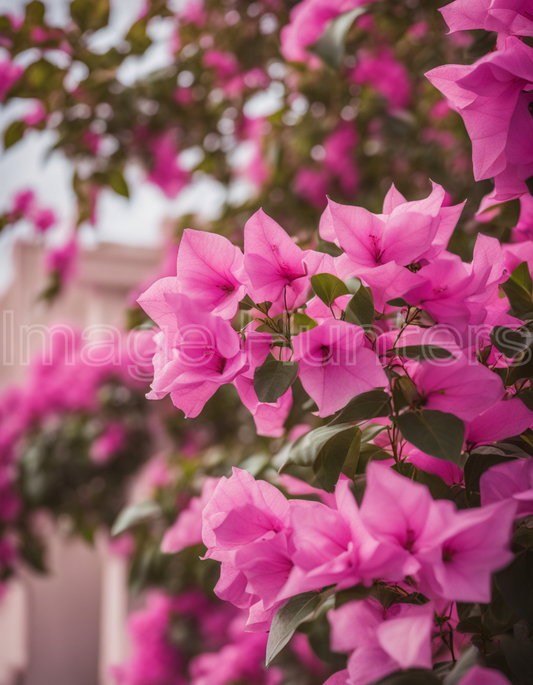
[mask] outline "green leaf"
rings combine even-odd
[[[313,470],[317,480],[322,488],[332,494],[342,471],[353,481],[356,474],[357,466],[361,443],[361,430],[355,426],[331,437],[318,453],[313,463]]]
[[[533,377],[533,346],[531,346],[515,357],[514,361],[509,369],[509,373],[507,379],[507,384],[511,385],[520,379]]]
[[[10,147],[18,142],[22,138],[27,127],[26,123],[23,121],[13,121],[7,128],[4,133],[4,146],[6,150]]]
[[[311,285],[316,295],[329,307],[339,296],[348,295],[351,293],[344,282],[334,275],[327,273],[324,273],[311,276]]]
[[[441,685],[441,682],[437,676],[430,670],[426,669],[412,668],[407,670],[399,671],[389,675],[380,680],[373,681],[372,685]]]
[[[72,0],[70,7],[71,16],[82,32],[89,30],[96,31],[104,27],[108,24],[110,7],[109,0]]]
[[[34,0],[26,6],[25,15],[25,23],[26,23],[32,26],[38,25],[42,25],[44,20],[45,11],[45,7],[43,3],[37,0]]]
[[[370,287],[361,286],[357,292],[353,296],[347,304],[346,311],[346,321],[365,327],[371,326],[373,322],[375,313],[374,303],[372,293]]]
[[[497,326],[492,329],[490,336],[491,343],[495,346],[497,350],[509,358],[513,358],[518,354],[522,352],[527,348],[528,337],[524,332],[516,331],[504,326]]]
[[[374,591],[374,586],[367,587],[363,584],[359,584],[354,587],[336,592],[335,597],[335,610],[344,604],[353,601],[357,601],[365,599],[371,595]]]
[[[303,313],[295,312],[293,316],[293,322],[295,326],[299,329],[298,333],[302,332],[302,329],[306,331],[315,328],[318,324],[315,320]]]
[[[253,384],[254,382],[254,389],[260,402],[273,403],[286,392],[295,380],[298,374],[298,362],[278,361],[270,353],[263,365],[255,370]]]
[[[434,345],[429,344],[427,345],[412,345],[391,349],[386,352],[387,357],[397,356],[412,359],[430,359],[430,360],[455,358],[453,354],[444,348]]]
[[[533,318],[533,308],[532,295],[533,285],[527,262],[522,262],[511,274],[508,280],[500,286],[508,297],[511,307],[510,312],[512,315],[525,320]]]
[[[278,609],[273,618],[268,638],[266,650],[266,666],[268,667],[272,661],[289,641],[297,628],[301,623],[312,618],[322,601],[322,594],[315,592],[306,592],[291,598],[283,605]]]
[[[498,639],[505,655],[505,659],[512,672],[516,677],[512,682],[521,685],[531,685],[533,682],[533,643],[529,635],[529,627],[523,623],[519,622],[513,626],[513,636],[507,635],[501,635]]]
[[[370,443],[366,443],[361,446],[357,468],[357,474],[364,474],[368,465],[372,461],[378,461],[391,459],[392,455],[387,452],[380,447]]]
[[[360,7],[341,15],[328,23],[326,29],[318,41],[311,45],[308,49],[319,57],[330,66],[335,69],[339,68],[344,57],[346,37],[355,19],[363,14],[367,11],[367,7]]]
[[[396,307],[407,307],[410,305],[402,298],[395,298],[386,302],[386,304]]]
[[[153,501],[145,501],[140,503],[129,505],[120,513],[112,528],[111,533],[114,536],[119,535],[135,525],[141,522],[161,514],[161,509],[158,503]]]
[[[342,409],[336,413],[333,419],[328,425],[332,426],[344,423],[352,423],[367,420],[378,417],[388,416],[391,410],[390,405],[390,397],[383,389],[375,389],[361,394],[355,397]]]
[[[495,577],[497,585],[503,597],[507,603],[520,618],[524,619],[533,627],[533,551],[528,549],[517,555],[513,561],[508,567],[497,573]]]
[[[455,630],[460,633],[481,634],[483,629],[482,627],[481,616],[472,616],[460,621],[456,626]]]
[[[108,172],[107,181],[110,187],[118,194],[127,198],[130,198],[128,186],[125,180],[122,172],[118,169],[113,169]]]
[[[469,455],[464,467],[465,488],[467,493],[479,493],[480,489],[480,476],[492,466],[512,460],[502,452],[493,446],[483,446],[472,451]]]
[[[406,376],[402,376],[394,379],[393,384],[393,398],[394,408],[397,413],[406,407],[415,405],[420,402],[421,398],[413,382]]]
[[[427,486],[434,500],[435,499],[446,499],[450,489],[448,485],[437,475],[429,473],[417,468],[415,472],[415,481]]]
[[[447,461],[451,461],[457,464],[461,455],[465,432],[464,423],[455,415],[434,410],[421,410],[414,412],[407,412],[394,419],[404,438],[427,454]]]
[[[313,430],[303,435],[294,442],[290,450],[285,463],[280,470],[290,465],[307,466],[311,466],[320,451],[330,439],[339,433],[353,428],[350,424],[344,424],[335,426],[323,426]]]

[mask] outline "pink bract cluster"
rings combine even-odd
[[[494,178],[495,188],[485,199],[485,206],[517,198],[529,192],[527,182],[533,175],[533,120],[530,109],[533,98],[533,49],[520,38],[533,36],[533,22],[530,4],[521,0],[455,0],[441,10],[451,32],[479,28],[498,33],[497,49],[470,65],[447,65],[435,68],[425,75],[447,98],[450,104],[462,117],[473,145],[474,176],[476,180]]]
[[[267,636],[263,634],[244,632],[245,616],[229,604],[211,602],[200,590],[193,589],[174,597],[168,596],[158,591],[152,591],[148,596],[145,608],[132,614],[129,620],[129,630],[133,645],[133,654],[125,664],[112,668],[118,685],[228,685],[238,682],[252,683],[256,685],[278,685],[284,681],[284,674],[281,668],[275,667],[265,670],[263,664]],[[324,670],[319,661],[311,652],[303,635],[296,635],[290,645],[302,668]]]
[[[380,214],[329,201],[320,223],[320,238],[338,248],[339,256],[299,247],[279,225],[260,210],[245,225],[243,251],[221,236],[186,229],[178,251],[177,275],[158,280],[138,300],[158,326],[151,399],[169,395],[186,416],[195,417],[221,385],[232,383],[254,417],[259,434],[281,438],[293,401],[292,384],[297,377],[320,419],[330,418],[330,424],[303,435],[294,445],[300,456],[291,463],[311,465],[301,454],[313,449],[313,435],[330,430],[371,430],[365,449],[373,454],[363,471],[339,465],[333,481],[328,480],[340,441],[308,482],[284,474],[273,484],[235,468],[230,479],[206,479],[201,497],[193,498],[164,538],[163,551],[176,552],[204,541],[208,557],[222,563],[216,595],[248,612],[247,631],[271,631],[276,616],[290,600],[312,592],[325,596],[357,588],[393,588],[397,601],[387,607],[374,595],[345,605],[330,613],[333,650],[349,654],[348,667],[327,682],[366,685],[398,670],[425,669],[454,657],[469,641],[458,615],[457,604],[490,604],[494,575],[512,562],[511,542],[517,521],[532,514],[531,458],[523,451],[502,454],[501,464],[478,475],[479,501],[471,500],[471,474],[463,470],[466,458],[475,459],[497,441],[511,440],[530,428],[533,414],[523,392],[529,392],[528,372],[510,361],[518,351],[501,353],[500,329],[516,334],[524,327],[507,286],[527,264],[529,251],[501,246],[497,239],[478,235],[471,264],[445,249],[463,208],[449,205],[444,189],[435,183],[428,198],[409,202],[392,185]],[[350,415],[350,405],[378,395],[388,409],[366,416]],[[507,682],[504,676],[477,666],[466,675],[463,683]],[[458,494],[455,498],[437,497],[416,474],[429,474]],[[449,438],[453,441],[441,450],[432,442]],[[289,500],[279,489],[281,485],[294,497]],[[365,488],[356,496],[351,485]]]
[[[24,495],[17,484],[17,462],[27,440],[34,434],[59,425],[70,416],[81,415],[89,416],[97,414],[101,403],[100,392],[107,383],[116,382],[132,391],[140,392],[145,386],[147,377],[151,370],[148,359],[140,359],[141,339],[135,350],[119,339],[111,357],[109,341],[91,345],[77,332],[66,326],[56,326],[49,338],[47,348],[32,360],[28,379],[23,385],[10,387],[0,396],[0,574],[5,578],[18,558],[17,549],[21,543],[15,521],[21,509],[21,499]],[[103,466],[111,460],[124,448],[129,429],[123,422],[111,418],[101,422],[94,436],[89,456],[95,466]],[[131,375],[134,367],[138,375]],[[141,379],[143,371],[145,376],[144,383]]]

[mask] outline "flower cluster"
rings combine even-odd
[[[517,198],[529,192],[527,182],[533,175],[533,119],[531,113],[533,98],[533,49],[520,38],[533,35],[533,21],[526,3],[509,0],[494,0],[482,3],[471,0],[456,0],[443,8],[442,12],[451,32],[477,28],[498,32],[497,48],[471,65],[447,65],[436,68],[426,74],[429,79],[447,98],[453,108],[462,116],[473,146],[474,177],[478,180],[494,178],[494,189],[485,199],[485,206]]]
[[[229,604],[212,602],[201,590],[193,589],[176,596],[170,596],[158,591],[149,592],[145,608],[132,614],[129,620],[129,630],[133,645],[132,655],[126,663],[113,668],[113,674],[118,685],[226,685],[238,682],[252,683],[256,685],[278,685],[286,680],[284,669],[278,665],[267,670],[263,667],[266,634],[244,632],[244,615]],[[300,682],[295,678],[296,672],[308,682],[312,680],[311,669],[324,670],[319,660],[312,654],[303,635],[295,635],[290,646],[298,664],[298,671],[292,673],[293,682]]]
[[[463,208],[450,204],[443,187],[435,183],[429,197],[409,203],[392,185],[379,214],[329,201],[320,223],[320,236],[331,245],[332,254],[299,247],[275,221],[259,210],[245,225],[243,251],[221,236],[186,229],[178,252],[177,275],[158,280],[138,300],[158,326],[151,398],[169,397],[187,416],[196,417],[219,386],[232,383],[254,417],[259,435],[283,437],[296,384],[314,406],[314,416],[330,422],[309,431],[309,426],[274,459],[277,466],[294,472],[268,482],[237,468],[229,479],[206,479],[201,497],[193,499],[164,538],[163,551],[176,552],[200,542],[200,515],[206,557],[222,563],[216,595],[248,611],[247,630],[276,634],[288,606],[311,594],[326,609],[331,596],[356,591],[367,597],[331,613],[333,650],[352,653],[347,669],[330,682],[363,685],[400,670],[430,669],[434,663],[453,661],[476,629],[494,631],[475,608],[494,602],[493,578],[515,565],[511,547],[516,523],[531,515],[530,447],[524,437],[533,421],[529,380],[531,355],[529,325],[533,289],[528,264],[519,260],[529,254],[479,234],[471,264],[445,249]],[[336,626],[344,621],[368,626],[352,633]],[[463,605],[472,624],[466,630]],[[280,487],[297,497],[287,500]],[[467,676],[476,683],[476,670]]]
[[[38,567],[43,564],[38,533],[32,522],[35,511],[44,509],[52,515],[68,515],[74,530],[83,530],[87,536],[100,525],[111,526],[124,502],[126,481],[147,458],[150,442],[146,411],[142,398],[143,382],[131,375],[133,358],[122,341],[113,356],[109,358],[109,344],[88,346],[69,326],[59,326],[52,330],[46,349],[31,362],[29,377],[24,384],[6,390],[0,400],[0,580],[12,574],[14,564],[21,559]]]

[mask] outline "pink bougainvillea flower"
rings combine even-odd
[[[335,130],[326,137],[323,145],[325,153],[324,162],[324,166],[330,173],[336,177],[343,193],[348,197],[353,197],[357,191],[359,182],[359,173],[354,158],[354,152],[358,143],[358,138],[356,128],[352,122],[346,122],[342,121],[338,125]]]
[[[375,599],[369,598],[361,601],[351,602],[328,614],[331,627],[331,646],[334,651],[351,652],[347,672],[348,678],[345,682],[355,685],[364,685],[379,680],[390,673],[411,668],[432,668],[431,647],[431,636],[434,626],[433,617],[434,609],[431,603],[420,606],[409,604],[395,604],[387,610]]]
[[[302,592],[336,584],[341,589],[362,582],[370,583],[373,578],[386,577],[392,580],[399,580],[405,576],[404,555],[399,554],[397,548],[385,541],[378,541],[365,526],[346,477],[341,475],[335,489],[335,509],[319,502],[291,501],[292,546],[294,550],[291,557],[294,565],[289,578],[279,597],[286,598]]]
[[[364,208],[341,205],[330,201],[328,209],[331,215],[331,222],[327,222],[326,234],[321,230],[321,236],[326,240],[335,239],[356,266],[363,267],[376,267],[389,262],[394,262],[402,266],[407,266],[423,258],[433,258],[445,248],[461,213],[464,203],[453,207],[444,206],[446,195],[441,185],[433,184],[432,193],[424,200],[409,202],[392,185],[385,198],[382,214],[373,214]]]
[[[501,377],[480,363],[469,359],[464,355],[445,364],[438,365],[428,359],[410,368],[409,373],[422,399],[422,403],[425,409],[451,413],[466,421],[472,421],[503,398],[505,391]]]
[[[303,251],[297,246],[283,228],[260,209],[246,223],[244,233],[244,265],[250,281],[249,294],[257,304],[268,301],[274,304],[269,314],[276,314],[283,310],[286,304],[288,309],[296,308],[305,303],[310,282],[306,257],[314,257],[314,253]]]
[[[186,229],[181,240],[177,260],[177,274],[181,291],[200,301],[202,307],[226,319],[231,319],[237,313],[239,302],[247,292],[243,282],[246,278],[241,251],[226,238],[217,234]]]
[[[475,29],[483,29],[501,34],[525,36],[533,36],[533,19],[528,0],[457,0],[439,9],[442,14],[451,32]]]
[[[21,76],[24,70],[21,65],[15,64],[8,60],[0,62],[0,102],[4,102],[6,96],[11,87]]]
[[[111,460],[115,454],[124,448],[126,443],[127,432],[124,424],[115,421],[111,423],[101,435],[93,443],[91,447],[90,456],[93,462],[100,465],[104,464]]]
[[[148,146],[153,156],[152,167],[147,177],[151,182],[158,186],[168,198],[174,198],[190,181],[190,174],[179,166],[178,159],[179,151],[176,142],[175,131],[169,131],[150,141]]]
[[[197,301],[178,291],[178,279],[169,277],[159,280],[144,293],[138,300],[145,311],[162,329],[155,337],[157,349],[154,359],[154,378],[148,399],[160,399],[169,393],[175,406],[183,410],[187,417],[197,416],[207,401],[221,385],[232,382],[238,374],[245,370],[247,359],[242,349],[240,337],[227,321],[199,308]]]
[[[481,500],[483,506],[504,500],[513,499],[517,505],[516,518],[533,515],[533,458],[511,460],[492,467],[482,474],[480,481],[481,493]]]
[[[372,462],[367,469],[367,485],[361,507],[361,519],[367,528],[375,538],[394,546],[405,561],[405,575],[415,574],[421,566],[416,559],[419,539],[425,530],[430,512],[434,502],[428,489],[423,485],[410,481],[394,471],[388,466]]]
[[[368,85],[381,94],[386,99],[391,110],[405,109],[409,105],[411,97],[411,86],[408,74],[404,66],[394,58],[392,48],[380,47],[375,55],[361,49],[357,55],[357,63],[350,73],[350,80],[361,85]]]
[[[533,412],[527,408],[523,402],[517,397],[512,397],[498,402],[484,412],[477,416],[466,425],[466,442],[472,445],[477,444],[488,444],[521,434],[533,423]]]
[[[303,0],[292,9],[290,16],[290,23],[281,30],[281,51],[286,60],[293,61],[307,62],[313,67],[317,67],[320,63],[317,57],[313,56],[308,50],[322,35],[330,21],[341,15],[368,3],[364,0]]]
[[[350,399],[356,395],[378,387],[384,387],[388,384],[382,367],[376,354],[368,348],[363,329],[348,323],[330,318],[311,330],[299,334],[293,341],[294,359],[299,361],[299,376],[305,389],[319,407],[318,415],[323,417],[331,415],[347,404]]]
[[[533,99],[533,50],[516,37],[508,37],[498,51],[491,52],[471,65],[447,65],[436,68],[426,74],[431,83],[445,95],[463,118],[473,145],[474,177],[478,180],[494,177],[495,188],[488,198],[498,201],[508,201],[529,192],[525,181],[533,175],[533,119],[528,109]]]
[[[491,574],[507,566],[514,557],[509,548],[513,523],[516,510],[516,501],[508,500],[479,508],[457,511],[453,503],[446,500],[436,500],[424,536],[419,542],[420,548],[416,556],[423,566],[419,574],[421,591],[429,597],[435,596],[454,601],[489,603],[491,596]]]
[[[52,209],[46,208],[36,208],[31,212],[30,217],[34,224],[37,230],[41,233],[45,232],[57,222],[57,218],[55,213]]]
[[[292,391],[290,387],[275,403],[261,403],[257,398],[253,383],[253,378],[247,373],[239,376],[235,379],[234,384],[245,407],[252,413],[258,435],[269,437],[280,437],[285,433],[284,424],[288,416],[293,404]]]
[[[49,273],[54,272],[58,274],[63,283],[70,279],[74,274],[76,266],[76,260],[78,253],[78,245],[75,237],[74,237],[61,247],[52,249],[45,254],[45,268]]]
[[[207,549],[206,557],[222,561],[221,578],[215,589],[218,596],[250,611],[247,627],[255,632],[267,629],[273,615],[280,603],[277,598],[289,575],[292,565],[289,554],[290,504],[275,487],[263,481],[257,481],[245,471],[234,468],[230,479],[222,478],[204,510],[202,536]]]
[[[191,498],[187,508],[180,512],[175,522],[166,532],[161,545],[161,550],[166,553],[176,553],[190,546],[202,543],[202,513],[218,484],[219,479],[207,477],[204,482],[202,489],[201,496]]]
[[[322,238],[338,244],[346,253],[336,260],[337,275],[342,278],[357,276],[371,287],[377,310],[382,311],[386,300],[394,298],[415,287],[420,283],[418,274],[402,267],[424,263],[438,255],[446,246],[460,215],[463,205],[453,207],[443,206],[446,197],[444,189],[437,184],[433,184],[433,190],[429,197],[422,201],[407,202],[393,185],[385,197],[383,214],[376,215],[361,207],[345,206],[330,201],[320,223],[320,233]]]
[[[497,239],[479,234],[476,241],[472,264],[464,264],[457,255],[446,252],[441,253],[418,273],[419,284],[403,293],[404,299],[411,305],[420,307],[429,313],[438,323],[447,324],[455,328],[457,342],[463,341],[461,348],[470,343],[464,336],[469,325],[478,325],[485,322],[488,312],[487,307],[494,299],[498,292],[499,283],[505,281],[508,276],[505,272],[504,257],[500,243]]]
[[[203,512],[203,526],[202,533],[203,541],[207,548],[207,557],[217,559],[224,562],[233,562],[237,550],[250,543],[268,537],[274,537],[289,525],[290,511],[289,503],[280,491],[265,481],[255,480],[248,472],[234,467],[231,478],[221,478],[219,483]]]
[[[516,227],[512,231],[513,242],[532,241],[533,239],[533,196],[529,194],[520,196],[520,202],[521,208],[519,221]]]
[[[243,348],[248,357],[248,369],[234,380],[234,384],[245,407],[252,413],[258,435],[270,437],[281,437],[284,432],[284,424],[292,406],[292,391],[290,387],[275,403],[263,403],[258,400],[253,381],[255,371],[266,360],[271,348],[272,338],[271,334],[252,331],[247,334]]]

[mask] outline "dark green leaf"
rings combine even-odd
[[[481,616],[472,616],[463,620],[458,623],[455,629],[457,632],[462,633],[478,634],[482,633],[482,627]]]
[[[298,375],[298,362],[278,361],[270,353],[266,360],[262,366],[257,368],[254,374],[254,389],[260,402],[273,403],[288,390]]]
[[[6,150],[10,147],[18,142],[22,138],[27,127],[26,123],[22,121],[13,121],[7,128],[4,133],[4,146]]]
[[[361,442],[361,432],[358,427],[354,426],[331,437],[318,453],[313,463],[313,470],[317,480],[323,489],[329,492],[334,492],[336,484],[342,471],[353,480],[356,472]]]
[[[329,307],[339,296],[351,294],[344,282],[334,275],[327,273],[323,273],[321,274],[317,274],[311,277],[311,285],[316,295]]]
[[[527,626],[522,623],[517,623],[513,628],[513,637],[506,635],[499,636],[499,641],[505,655],[506,661],[511,670],[517,678],[515,682],[521,685],[533,685],[533,643],[529,636],[529,630]]]
[[[273,618],[268,638],[266,650],[266,666],[268,667],[275,657],[289,641],[297,628],[301,623],[311,618],[320,604],[322,598],[320,593],[314,592],[306,592],[291,598],[282,606],[277,611]]]
[[[351,588],[339,591],[335,595],[335,608],[339,608],[342,605],[352,601],[357,601],[365,599],[371,595],[374,590],[374,586],[366,587],[362,583]]]
[[[141,522],[161,514],[161,509],[158,503],[151,501],[145,501],[140,503],[131,505],[127,507],[120,513],[111,530],[111,534],[115,536],[124,532],[133,526]]]
[[[509,370],[508,376],[506,380],[508,385],[512,385],[521,379],[533,377],[533,346],[529,347],[523,352],[516,356]]]
[[[508,280],[500,286],[508,297],[511,308],[510,313],[515,316],[525,320],[533,317],[533,308],[532,295],[533,285],[527,262],[522,262],[512,273]]]
[[[314,328],[318,325],[316,321],[310,317],[303,313],[297,312],[293,314],[293,322],[295,326],[299,329],[298,333],[303,331],[310,330]]]
[[[490,338],[492,343],[496,348],[500,352],[509,358],[513,358],[519,353],[524,351],[527,347],[528,336],[523,332],[519,331],[515,331],[504,326],[495,326],[490,333]]]
[[[433,499],[443,499],[447,498],[450,488],[438,475],[428,473],[422,470],[417,468],[415,472],[415,480],[420,483],[426,485],[430,491]]]
[[[503,597],[509,606],[513,609],[517,616],[524,619],[533,627],[533,551],[529,550],[525,550],[517,555],[512,563],[506,568],[496,574],[496,582]]]
[[[386,356],[391,357],[395,355],[411,359],[430,359],[430,360],[454,358],[453,354],[444,348],[434,345],[411,345],[388,350]]]
[[[397,413],[406,407],[410,406],[412,407],[417,405],[421,399],[414,383],[406,376],[402,376],[394,379],[393,384],[393,400],[395,412]]]
[[[394,298],[394,299],[387,301],[386,305],[387,304],[391,306],[398,307],[407,307],[409,306],[407,302],[402,298]]]
[[[282,469],[289,465],[311,466],[320,451],[330,439],[339,433],[354,428],[349,424],[342,424],[337,426],[323,426],[306,433],[295,441],[290,450],[285,464],[283,465]]]
[[[366,7],[360,7],[339,16],[328,23],[326,29],[318,41],[311,45],[308,49],[320,57],[330,66],[335,69],[339,68],[344,57],[346,37],[355,19],[366,12]]]
[[[457,464],[461,455],[465,432],[464,423],[457,417],[452,414],[442,412],[435,410],[423,410],[414,412],[407,412],[394,418],[404,438],[425,453],[443,460],[451,461]]]
[[[437,676],[429,669],[423,669],[413,668],[406,670],[397,672],[387,676],[378,681],[374,681],[371,685],[441,685],[441,682]]]
[[[34,0],[26,6],[25,15],[25,22],[32,26],[40,25],[44,24],[43,23],[45,12],[45,7],[43,3],[37,0]]]
[[[117,169],[113,169],[109,172],[107,180],[110,187],[118,194],[127,198],[129,198],[129,191],[128,186],[121,171]]]
[[[362,285],[349,301],[346,307],[346,321],[365,327],[371,326],[373,322],[375,313],[374,303],[371,289]]]
[[[480,492],[480,476],[491,467],[497,464],[505,462],[510,460],[508,456],[500,452],[496,447],[486,446],[483,448],[477,448],[470,453],[464,467],[465,488],[468,493]]]
[[[361,446],[357,469],[357,474],[364,474],[368,465],[372,461],[378,461],[392,459],[392,455],[387,452],[377,445],[366,443]]]
[[[73,0],[70,6],[71,17],[83,33],[88,30],[96,31],[106,26],[109,19],[109,0]]]
[[[383,389],[375,389],[361,394],[353,398],[345,407],[335,414],[334,418],[329,424],[330,426],[337,425],[341,423],[351,423],[359,421],[363,421],[378,417],[388,416],[390,413],[390,397]]]

